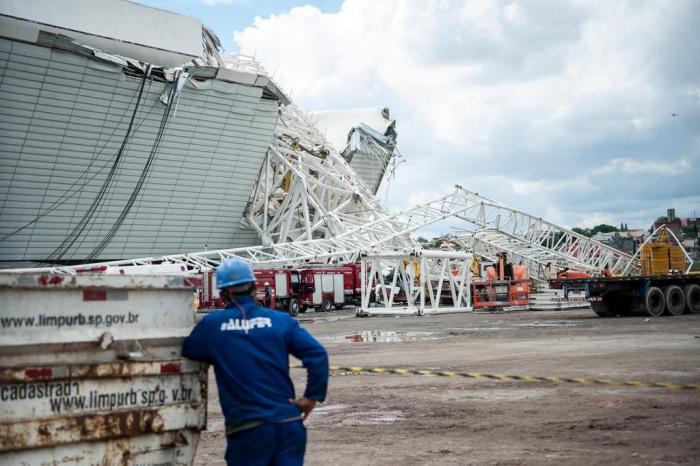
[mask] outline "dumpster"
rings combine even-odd
[[[78,464],[101,465],[189,465],[193,460],[200,432],[206,425],[207,366],[180,357],[181,343],[194,324],[195,314],[192,308],[192,289],[200,283],[187,276],[139,275],[0,273],[0,465],[59,465]]]

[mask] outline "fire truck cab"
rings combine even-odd
[[[330,311],[334,306],[339,309],[345,304],[344,281],[344,274],[342,269],[332,268],[311,268],[300,271],[301,283],[300,300],[304,309],[311,307],[319,308],[323,311]]]
[[[322,311],[329,311],[334,308],[340,309],[346,304],[359,304],[361,295],[360,270],[359,264],[311,266],[299,269],[291,268],[254,269],[256,280],[256,299],[261,305],[287,312],[293,316],[310,308],[316,308]],[[216,289],[214,271],[206,271],[203,277],[203,285],[198,298],[200,309],[211,309],[223,307]],[[266,293],[266,282],[269,287],[269,299]]]

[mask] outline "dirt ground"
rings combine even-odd
[[[359,465],[490,464],[517,465],[562,464],[700,464],[700,391],[675,391],[658,389],[539,383],[476,381],[460,378],[339,374],[331,377],[328,400],[314,411],[306,423],[309,435],[306,460],[307,465]],[[700,314],[657,318],[633,317],[602,319],[587,310],[494,313],[358,318],[349,310],[323,314],[300,315],[301,324],[326,345],[333,365],[395,366],[441,370],[689,383],[700,383]],[[208,430],[202,434],[195,465],[224,465],[225,437],[215,384],[211,378]],[[292,374],[298,391],[303,391],[305,372],[295,368]]]

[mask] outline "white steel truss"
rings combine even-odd
[[[294,105],[253,56],[237,55],[223,55],[221,61],[227,69],[258,75],[257,81],[264,82],[274,90],[280,101],[280,109],[275,134],[275,141],[269,147],[256,184],[246,208],[245,218],[248,224],[257,231],[264,246],[297,241],[332,238],[356,226],[366,223],[378,214],[386,217],[388,213],[363,181],[357,176],[348,163],[302,111]],[[367,152],[377,149],[368,143],[353,145],[355,152]]]
[[[207,269],[216,267],[228,258],[237,257],[259,266],[270,265],[287,265],[320,260],[353,261],[357,259],[360,251],[369,248],[393,248],[404,249],[414,247],[416,243],[409,237],[411,233],[431,224],[451,217],[464,210],[464,197],[458,190],[451,194],[430,202],[396,214],[373,212],[365,224],[348,226],[346,231],[328,239],[306,240],[259,246],[171,255],[165,256],[113,261],[88,265],[55,267],[36,269],[21,269],[21,271],[40,271],[72,274],[91,269],[99,269],[103,267],[124,267],[143,266],[155,264],[168,265],[183,265],[189,270]]]
[[[546,277],[545,271],[548,263],[560,268],[568,267],[598,275],[601,271],[593,265],[578,262],[574,264],[571,258],[545,247],[532,244],[510,236],[500,231],[488,229],[481,229],[474,232],[463,234],[453,238],[458,244],[480,256],[496,261],[498,252],[506,252],[511,263],[521,263],[527,266],[530,277],[540,281],[545,281]]]
[[[643,246],[652,243],[658,239],[661,233],[665,231],[670,236],[677,246],[679,246],[685,257],[686,269],[684,270],[684,274],[689,274],[693,267],[694,261],[683,246],[681,242],[673,232],[664,224],[662,224],[653,231],[640,247],[636,250],[634,258],[638,260],[643,247]]]
[[[276,145],[270,145],[246,212],[248,223],[258,232],[264,245],[304,240],[331,238],[370,221],[378,215],[387,216],[388,212],[365,184],[355,173],[348,163],[295,105],[289,104],[281,108],[276,131]]]
[[[544,279],[544,266],[551,262],[555,266],[572,268],[594,274],[601,274],[606,267],[611,274],[634,275],[639,273],[641,269],[639,260],[628,254],[552,223],[498,203],[483,202],[475,216],[458,216],[478,227],[475,231],[458,236],[465,246],[482,256],[495,260],[496,252],[504,251],[510,254],[512,260],[521,261],[528,266],[531,276],[540,279]]]
[[[453,192],[435,200],[395,214],[389,214],[383,210],[371,211],[365,223],[340,222],[344,230],[331,238],[304,240],[252,247],[172,255],[154,258],[130,259],[86,266],[57,267],[38,270],[72,274],[84,269],[104,266],[123,267],[148,265],[152,264],[183,265],[189,270],[215,267],[230,257],[238,257],[258,265],[284,265],[309,261],[356,261],[360,251],[369,248],[388,250],[404,250],[415,246],[410,234],[436,222],[450,218],[460,219],[474,226],[475,232],[459,236],[468,247],[484,257],[495,259],[495,251],[507,251],[515,260],[522,260],[532,267],[531,274],[537,274],[540,266],[549,261],[562,266],[599,273],[606,267],[612,273],[632,275],[640,273],[639,260],[613,248],[497,202],[457,186]]]
[[[457,251],[440,251],[416,249],[412,251],[365,253],[361,254],[361,281],[362,287],[361,306],[358,310],[358,316],[378,315],[411,314],[415,315],[469,312],[473,310],[471,306],[471,273],[470,266],[473,254]]]

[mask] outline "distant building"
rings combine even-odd
[[[643,242],[646,237],[647,237],[649,233],[648,230],[642,229],[636,229],[634,230],[629,230],[625,232],[627,236],[627,237]]]
[[[700,218],[694,217],[696,218],[685,218],[681,220],[682,226],[685,227],[697,225],[700,226]]]
[[[613,232],[605,233],[599,232],[591,238],[595,240],[631,255],[635,254],[639,247],[643,242],[648,232],[647,230],[633,230],[629,231]]]
[[[628,254],[633,255],[635,254],[641,242],[635,239],[628,237],[618,237],[613,240],[613,247]]]
[[[666,227],[676,235],[680,235],[682,224],[681,218],[676,217],[675,213],[675,209],[671,208],[667,210],[667,216],[657,218],[651,227],[651,231],[654,231],[662,225],[666,225]]]
[[[591,237],[591,239],[604,243],[608,243],[612,241],[615,236],[619,236],[619,232],[599,232],[597,233]]]

